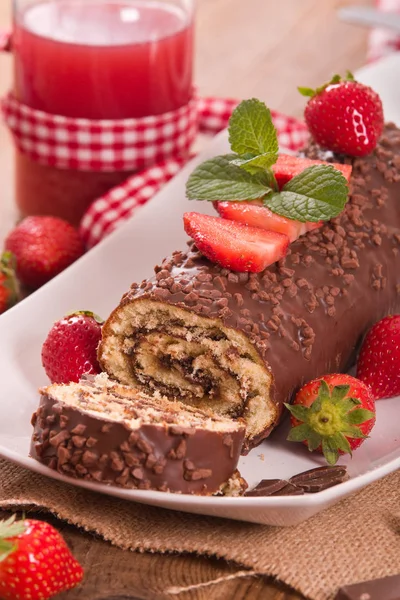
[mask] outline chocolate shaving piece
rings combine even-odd
[[[286,481],[286,485],[281,489],[270,495],[274,496],[295,495],[303,495],[305,491],[301,488]]]
[[[327,465],[308,470],[300,473],[293,476],[289,479],[290,482],[297,485],[302,482],[308,482],[306,481],[322,478],[326,476],[330,477],[334,476],[339,478],[347,474],[347,470],[345,466],[340,465],[336,465],[332,466]]]
[[[311,493],[315,493],[334,486],[347,480],[349,477],[345,466],[336,465],[332,466],[326,466],[312,469],[291,477],[289,481],[293,484],[301,488],[306,492]]]
[[[254,488],[245,494],[245,496],[266,496],[301,495],[305,493],[315,493],[336,485],[348,479],[347,470],[345,466],[338,465],[332,466],[328,465],[311,469],[291,477],[288,481],[280,479],[263,480]]]
[[[297,486],[303,488],[304,492],[311,493],[316,493],[324,490],[334,486],[345,481],[349,477],[337,479],[334,478],[322,480],[309,480],[308,482],[300,483],[296,484]]]
[[[271,479],[269,480],[265,479],[260,482],[257,486],[244,494],[246,496],[270,496],[286,487],[288,483],[286,480],[276,479]]]
[[[367,581],[351,585],[347,585],[340,588],[335,597],[335,600],[400,600],[400,575],[395,575],[393,576]]]

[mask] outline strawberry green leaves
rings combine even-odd
[[[189,177],[186,187],[187,198],[191,200],[226,201],[242,201],[260,199],[273,212],[287,218],[303,222],[309,221],[316,222],[337,216],[343,209],[347,199],[348,189],[346,178],[336,169],[329,165],[311,166],[293,178],[279,191],[272,167],[278,159],[278,140],[269,109],[259,100],[252,99],[241,102],[233,113],[229,123],[229,140],[233,154],[218,156],[199,165]]]
[[[330,81],[315,89],[307,87],[301,87],[301,86],[297,88],[301,95],[308,97],[313,97],[317,95],[323,91],[329,86],[338,84],[342,81],[356,81],[353,75],[348,69],[346,72],[346,77],[342,77],[338,74],[333,75]]]
[[[296,423],[287,436],[288,441],[306,443],[310,451],[321,449],[329,465],[333,465],[337,462],[340,453],[352,453],[355,440],[364,440],[367,436],[360,426],[375,418],[375,413],[363,407],[361,401],[357,398],[350,396],[350,385],[335,385],[331,389],[325,380],[321,379],[315,398],[309,407],[303,404],[285,405],[290,412]]]
[[[10,540],[9,538],[13,538],[25,532],[26,527],[22,521],[15,522],[15,515],[13,515],[8,519],[0,522],[0,562],[4,560],[15,548],[16,546],[15,542]]]

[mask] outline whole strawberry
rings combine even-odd
[[[367,334],[362,344],[357,363],[357,377],[368,385],[375,400],[400,395],[400,315],[392,315],[381,320],[372,327]]]
[[[0,314],[4,312],[19,301],[20,295],[18,282],[15,275],[15,262],[14,258],[10,252],[4,252],[0,257]]]
[[[7,237],[4,246],[15,255],[16,261],[17,274],[22,284],[31,289],[36,289],[61,272],[83,254],[84,246],[76,230],[67,222],[59,218],[50,216],[33,216],[25,218]]]
[[[66,316],[53,325],[42,347],[42,363],[47,375],[52,383],[61,383],[78,382],[83,374],[96,374],[101,372],[97,357],[97,348],[101,338],[101,332],[102,320],[91,312],[87,311],[81,311]]]
[[[291,441],[302,442],[312,451],[322,452],[330,465],[336,464],[340,454],[351,453],[362,444],[375,424],[375,404],[369,389],[364,383],[353,377],[343,374],[331,374],[316,379],[308,383],[297,393],[293,405],[285,404],[291,414],[292,428],[287,439]]]
[[[16,523],[14,516],[6,521],[0,522],[0,597],[4,600],[45,600],[76,586],[83,579],[83,569],[73,556],[61,535],[52,526],[45,522],[27,519]]]
[[[369,87],[354,80],[353,76],[349,72],[347,78],[343,79],[336,74],[329,83],[315,90],[307,88],[298,88],[302,95],[311,96],[305,108],[305,119],[311,133],[318,144],[327,149],[352,156],[365,156],[373,151],[382,133],[384,122],[382,103],[378,94]]]

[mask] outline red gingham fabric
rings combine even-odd
[[[177,174],[187,161],[183,159],[169,159],[145,170],[139,174],[129,178],[121,185],[114,188],[100,198],[93,202],[81,220],[80,233],[83,240],[88,249],[94,246],[132,216],[139,207],[148,202],[161,187]]]
[[[377,28],[371,31],[369,38],[368,54],[367,55],[368,63],[384,57],[392,53],[400,50],[400,36],[389,29]],[[376,8],[385,12],[395,12],[400,13],[400,0],[376,0]]]
[[[94,171],[125,171],[139,170],[172,157],[187,157],[191,146],[196,137],[198,120],[197,101],[195,95],[188,104],[174,111],[155,116],[149,116],[135,119],[109,120],[94,120],[53,115],[34,109],[21,103],[10,94],[2,102],[2,110],[5,121],[12,132],[17,147],[34,161],[46,165],[62,169],[74,169]]]
[[[87,247],[92,247],[113,231],[126,220],[132,217],[137,209],[144,204],[170,179],[179,171],[186,161],[172,158],[127,179],[123,184],[111,190],[105,195],[92,203],[82,219],[80,227],[80,233]],[[201,131],[214,134],[226,127],[233,109],[237,106],[238,101],[229,99],[204,98],[199,101],[199,126]],[[295,151],[303,147],[308,138],[308,131],[304,123],[271,110],[272,117],[278,133],[279,142],[281,146]]]

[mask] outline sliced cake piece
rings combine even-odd
[[[154,398],[129,387],[110,381],[104,373],[77,383],[55,384],[41,390],[40,406],[31,419],[34,429],[30,453],[32,457],[60,473],[74,477],[127,488],[150,489],[204,495],[233,490],[238,494],[245,484],[236,471],[237,464],[245,434],[244,424],[187,406],[177,401],[169,401],[160,396]]]

